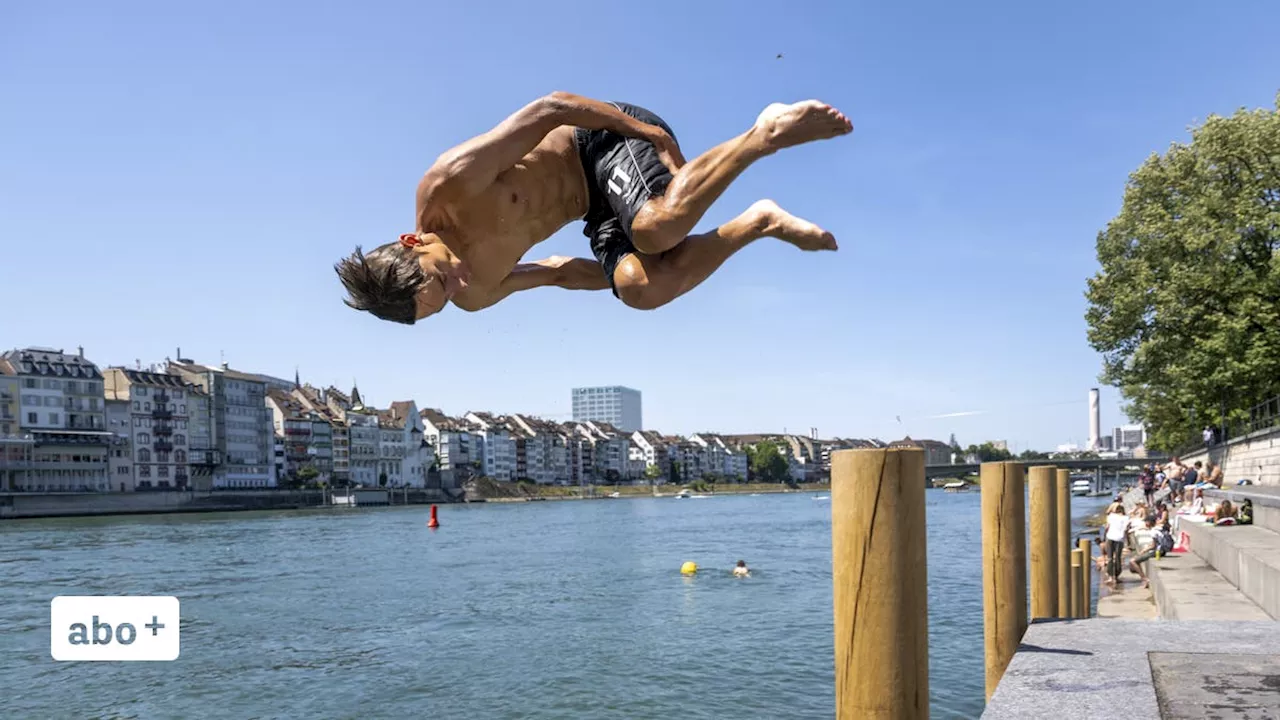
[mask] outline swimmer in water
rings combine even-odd
[[[749,577],[750,573],[745,561],[739,560],[733,571],[734,577]]]

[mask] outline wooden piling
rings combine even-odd
[[[1027,627],[1027,599],[1025,501],[1025,471],[1019,463],[983,463],[980,470],[982,526],[983,592],[986,698],[990,699],[1014,654]]]
[[[1082,553],[1082,565],[1078,583],[1080,596],[1079,601],[1079,618],[1091,618],[1092,604],[1092,541],[1087,538],[1081,538],[1078,542],[1079,548]]]
[[[1082,582],[1081,573],[1083,562],[1083,552],[1080,548],[1071,549],[1071,556],[1070,563],[1072,578],[1072,587],[1073,589],[1070,606],[1071,613],[1070,617],[1075,618],[1083,617],[1081,613]]]
[[[922,719],[929,716],[927,582],[925,507],[925,452],[917,447],[839,451],[832,454],[831,494],[837,719],[869,718]]]
[[[1070,470],[1058,469],[1056,473],[1056,487],[1057,493],[1055,509],[1057,516],[1057,539],[1055,544],[1057,552],[1058,596],[1058,618],[1071,618],[1072,576],[1070,570],[1071,530],[1071,483]]]
[[[1056,468],[1049,466],[1030,467],[1027,479],[1029,491],[1030,557],[1030,615],[1031,619],[1044,618],[1056,618],[1058,614],[1057,527],[1056,500]]]

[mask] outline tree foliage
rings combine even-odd
[[[1088,342],[1105,357],[1101,380],[1118,388],[1127,401],[1126,414],[1147,426],[1150,447],[1170,450],[1196,436],[1204,426],[1218,424],[1224,411],[1229,419],[1247,417],[1248,409],[1280,391],[1280,94],[1276,110],[1239,111],[1230,117],[1213,116],[1193,130],[1190,144],[1173,144],[1164,155],[1153,155],[1128,179],[1121,211],[1097,237],[1098,273],[1088,281]]]
[[[1013,454],[1006,449],[998,448],[991,442],[985,442],[980,445],[970,445],[965,452],[966,455],[973,455],[978,457],[981,462],[996,462],[1009,460],[1013,459]]]
[[[789,468],[789,463],[779,450],[777,444],[768,440],[748,447],[747,450],[751,477],[757,482],[766,482],[781,483],[790,479]]]

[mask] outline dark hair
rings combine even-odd
[[[416,295],[431,279],[422,269],[415,254],[397,243],[390,243],[378,247],[366,255],[359,246],[351,256],[336,263],[334,267],[349,295],[343,302],[353,309],[367,311],[381,319],[411,325],[415,323],[417,314]]]
[[[737,566],[741,567],[746,565],[744,560],[740,560],[737,562]]]

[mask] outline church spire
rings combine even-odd
[[[295,382],[294,389],[301,389],[300,376],[299,371],[297,367],[295,367]]]
[[[359,393],[356,382],[353,378],[353,387],[350,400],[352,409],[363,409],[364,405]]]

